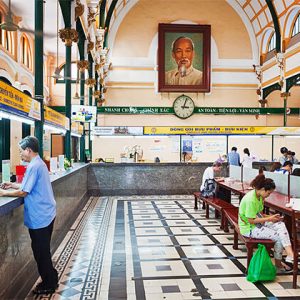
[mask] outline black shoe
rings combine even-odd
[[[37,284],[38,285],[34,288],[33,293],[37,295],[44,294],[52,294],[56,292],[54,291],[58,288],[58,284],[57,284],[53,287],[48,287],[44,285],[43,285],[42,281],[41,283]]]

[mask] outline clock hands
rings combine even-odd
[[[183,106],[180,107],[184,109],[184,108],[188,108],[190,107],[186,106],[187,100],[187,98],[186,98]]]

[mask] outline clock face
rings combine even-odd
[[[173,106],[175,115],[179,117],[180,118],[185,119],[189,117],[193,114],[195,106],[193,101],[190,97],[183,95],[175,99]]]

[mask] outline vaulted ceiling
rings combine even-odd
[[[268,2],[271,3],[278,18],[285,14],[295,6],[300,5],[300,0],[227,0],[198,0],[203,2],[208,1],[226,1],[238,14],[244,23],[251,38],[251,35],[255,36],[257,40],[257,47],[259,47],[261,36],[266,29],[274,27],[273,23],[272,16]],[[56,37],[57,28],[56,23],[57,10],[56,6],[57,0],[45,0],[44,25],[44,30],[47,35],[45,38],[45,51],[55,53]],[[32,0],[27,1],[21,0],[11,0],[11,9],[14,15],[23,17],[19,25],[23,28],[27,28],[33,31],[34,25],[34,1]],[[110,25],[110,29],[121,25],[123,19],[130,10],[140,0],[118,0],[118,2],[113,13]],[[160,1],[169,2],[169,6],[176,5],[182,5],[183,1],[181,0],[152,0],[148,2],[155,6],[155,2]],[[98,4],[99,0],[81,0],[82,3],[86,3],[94,6]],[[59,21],[58,28],[63,28],[63,23],[61,14],[59,11]],[[113,1],[114,0],[106,0],[106,14]],[[185,0],[183,4],[188,5],[190,0]],[[216,14],[221,15],[222,11],[215,11]],[[9,0],[2,1],[8,6]]]

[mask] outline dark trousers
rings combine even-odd
[[[58,282],[58,274],[56,270],[53,266],[51,257],[50,246],[51,237],[53,229],[54,219],[48,226],[43,228],[37,229],[29,229],[29,233],[31,238],[31,245],[34,257],[38,267],[38,271],[42,279],[43,285],[48,288],[51,288],[56,286]]]

